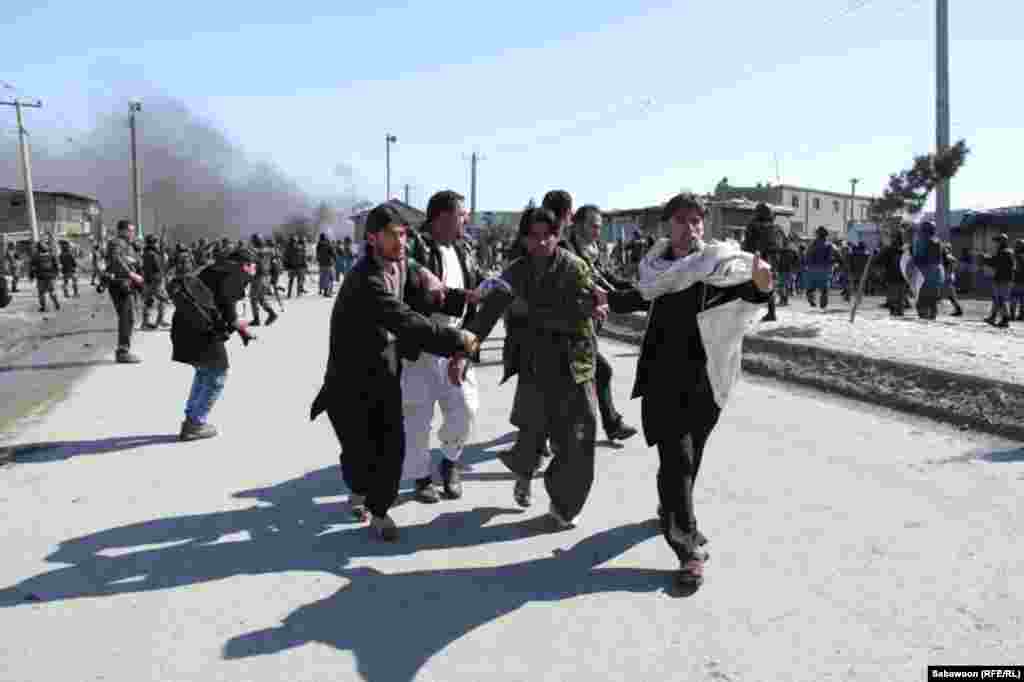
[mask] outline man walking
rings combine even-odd
[[[267,314],[267,327],[275,322],[278,316],[268,302],[266,296],[271,286],[270,271],[273,255],[272,251],[258,234],[254,234],[251,238],[252,249],[256,255],[255,273],[250,286],[250,301],[253,317],[250,326],[261,326],[260,310],[264,310]]]
[[[1009,238],[1005,233],[995,237],[996,251],[993,255],[984,257],[984,264],[993,269],[992,298],[992,308],[989,317],[984,320],[987,324],[1002,328],[1010,327],[1010,315],[1009,304],[1014,280],[1015,262],[1014,254],[1009,247]],[[1000,315],[1000,322],[996,322],[996,315]]]
[[[363,519],[367,508],[372,515],[371,529],[386,541],[398,540],[398,528],[388,512],[397,497],[406,449],[401,387],[401,351],[426,351],[435,355],[450,356],[459,351],[474,355],[480,347],[476,337],[468,332],[433,322],[412,310],[404,300],[427,296],[424,285],[430,281],[433,292],[444,293],[436,279],[422,268],[415,271],[405,257],[407,224],[392,206],[380,204],[369,213],[366,222],[366,254],[348,275],[335,301],[331,318],[330,349],[323,385],[311,407],[311,420],[326,411],[342,447],[341,466],[343,478],[351,491],[350,504],[357,518]]]
[[[56,310],[60,310],[60,305],[56,296],[54,283],[60,272],[60,267],[57,256],[52,253],[49,246],[42,240],[37,245],[37,250],[30,263],[29,280],[36,279],[39,302],[39,313],[47,312],[46,297],[48,294]]]
[[[79,298],[79,292],[77,276],[78,265],[70,244],[62,241],[61,246],[60,261],[63,289],[63,294],[66,299],[71,297],[70,288],[75,298]]]
[[[142,272],[144,280],[143,301],[144,305],[142,329],[151,330],[171,327],[165,318],[167,304],[169,301],[165,286],[165,275],[167,268],[166,258],[156,235],[146,235],[142,261]],[[154,306],[156,310],[156,320],[152,319]]]
[[[325,234],[321,233],[316,249],[316,258],[319,269],[319,290],[321,295],[325,297],[333,296],[335,256],[336,256],[334,247]]]
[[[556,452],[543,477],[550,499],[549,516],[556,527],[562,529],[572,527],[589,494],[593,482],[596,422],[595,363],[594,333],[591,322],[595,309],[608,303],[603,291],[594,284],[589,267],[580,259],[558,246],[560,224],[552,210],[532,209],[521,224],[521,236],[526,237],[529,256],[515,260],[500,276],[509,290],[495,289],[483,302],[480,312],[465,328],[485,340],[506,308],[518,297],[522,299],[526,315],[525,327],[520,330],[519,377],[514,408],[522,425],[514,448],[500,457],[517,478],[512,494],[519,505],[528,507],[531,502],[530,482],[539,465],[544,439],[550,436]],[[467,358],[458,355],[449,362],[450,375],[455,381],[465,373]]]
[[[589,266],[595,282],[607,292],[609,310],[618,314],[625,314],[647,310],[650,304],[643,300],[642,296],[632,283],[619,278],[602,266],[598,259],[599,252],[597,246],[603,224],[603,219],[599,207],[589,204],[581,207],[575,212],[569,239],[560,245],[580,258]],[[611,364],[598,350],[598,334],[603,320],[598,318],[595,322],[595,331],[596,389],[599,409],[603,428],[610,441],[623,441],[637,434],[637,429],[625,423],[622,416],[615,407],[611,385],[613,376]],[[556,211],[556,218],[562,218]]]
[[[426,503],[436,503],[441,499],[433,483],[430,438],[435,405],[440,404],[443,420],[439,433],[443,454],[439,471],[445,497],[456,500],[463,495],[458,463],[464,448],[473,432],[479,407],[478,387],[474,372],[469,368],[459,384],[453,385],[448,376],[448,359],[428,353],[412,353],[419,356],[403,361],[402,393],[407,449],[403,478],[415,479],[417,500]],[[450,190],[435,193],[428,202],[426,222],[408,243],[407,255],[436,276],[446,287],[446,301],[440,313],[414,305],[417,311],[430,316],[431,321],[442,327],[456,329],[473,319],[477,298],[473,291],[483,279],[470,246],[464,237],[465,215],[462,195]]]

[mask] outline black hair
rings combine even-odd
[[[129,227],[134,225],[133,221],[128,219],[122,219],[117,222],[116,229],[119,232],[126,230]]]
[[[555,216],[559,220],[568,215],[572,209],[572,197],[566,190],[551,190],[543,197],[541,208],[551,211]]]
[[[578,226],[584,226],[590,223],[597,217],[601,216],[600,208],[596,205],[592,204],[585,204],[576,210],[573,220],[574,224]]]
[[[367,234],[375,234],[383,230],[389,225],[393,224],[408,225],[407,221],[403,219],[395,208],[387,204],[379,204],[367,215],[365,230]]]
[[[442,190],[431,196],[428,202],[426,211],[427,215],[426,222],[429,223],[435,219],[441,214],[457,210],[459,203],[464,201],[465,197],[459,193],[452,190]]]
[[[529,235],[532,225],[539,222],[547,224],[553,233],[558,231],[559,224],[554,212],[546,208],[535,208],[526,210],[520,220],[519,229],[519,236],[522,237]]]
[[[706,208],[704,203],[695,193],[682,193],[674,196],[666,203],[662,210],[661,219],[662,222],[669,222],[675,214],[682,210],[696,210],[702,218],[706,216]]]

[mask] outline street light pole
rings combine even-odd
[[[39,233],[32,180],[30,160],[29,143],[26,137],[26,130],[23,124],[21,107],[42,108],[42,103],[38,99],[35,103],[23,102],[15,97],[14,101],[1,103],[15,107],[19,137],[19,145],[22,169],[23,187],[26,199],[26,204],[33,242],[39,242]]]
[[[937,61],[936,68],[937,79],[936,86],[936,126],[937,153],[942,153],[948,148],[950,135],[949,85],[949,66],[948,43],[949,38],[948,15],[948,0],[936,0]],[[949,194],[950,182],[948,178],[938,183],[936,197],[936,229],[941,238],[948,238],[948,223],[950,200]]]
[[[133,100],[130,104],[131,157],[132,171],[133,213],[133,221],[138,231],[139,237],[143,237],[143,227],[141,223],[140,171],[137,159],[137,140],[136,113],[141,111],[141,103]]]
[[[853,224],[855,215],[855,208],[854,204],[855,200],[856,185],[861,181],[857,178],[853,178],[850,180],[851,186],[850,209],[850,218],[847,229]]]
[[[397,142],[397,137],[390,134],[386,134],[386,194],[385,201],[389,201],[391,197],[390,192],[390,178],[391,174],[390,157],[390,145]]]

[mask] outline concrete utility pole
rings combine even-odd
[[[385,202],[391,200],[390,189],[390,178],[391,174],[390,157],[390,145],[397,142],[397,137],[390,134],[386,134],[386,193]]]
[[[855,219],[855,201],[856,185],[861,181],[857,178],[853,178],[850,180],[851,186],[850,211],[850,218],[847,229],[852,225]]]
[[[948,0],[936,0],[937,61],[936,68],[937,81],[936,86],[936,98],[937,152],[941,153],[949,147],[950,131],[949,87],[949,65],[948,42],[949,38],[948,15]],[[950,203],[949,190],[951,182],[947,179],[938,184],[936,196],[936,229],[941,238],[948,238],[948,222]]]
[[[471,165],[470,209],[470,225],[475,224],[475,218],[477,202],[477,170],[479,161],[485,160],[487,158],[475,152],[469,158]]]
[[[16,110],[24,192],[26,197],[28,215],[34,243],[39,241],[39,234],[32,181],[30,158],[26,129],[23,124],[21,107],[39,108],[43,107],[41,101],[29,102],[23,102],[18,99],[7,102],[0,102],[0,104],[14,106]]]
[[[410,184],[406,183],[404,186],[404,200],[407,205],[411,205],[410,202]]]
[[[137,101],[130,101],[130,108],[131,154],[132,176],[133,208],[133,221],[138,232],[138,237],[143,237],[143,227],[140,221],[142,216],[141,205],[140,182],[140,171],[137,158],[137,137],[136,114],[141,111],[141,103]]]

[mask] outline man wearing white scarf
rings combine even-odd
[[[757,256],[741,251],[737,242],[703,242],[705,208],[699,197],[683,193],[672,198],[663,209],[662,220],[671,226],[671,239],[658,240],[641,262],[639,289],[646,300],[652,300],[632,397],[642,397],[642,419],[645,438],[659,453],[658,487],[662,533],[680,561],[679,583],[694,590],[703,582],[706,538],[699,532],[694,512],[693,489],[706,442],[716,424],[730,392],[739,376],[744,332],[770,298],[774,284],[771,268]]]

